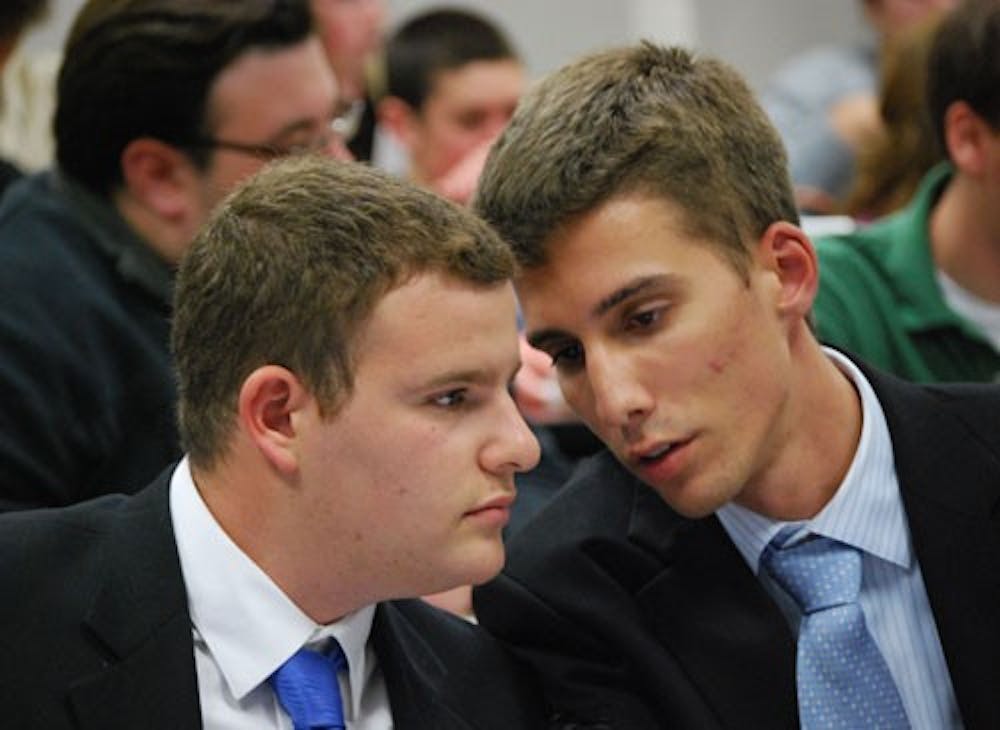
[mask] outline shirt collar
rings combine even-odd
[[[366,606],[332,624],[320,626],[307,617],[257,565],[230,539],[205,505],[192,478],[186,456],[172,474],[170,488],[170,509],[193,627],[206,645],[234,697],[240,700],[262,683],[302,646],[319,649],[332,636],[339,642],[348,661],[352,715],[360,706],[362,693],[367,677],[374,669],[366,651],[374,614],[374,605]]]
[[[173,269],[153,251],[142,237],[137,234],[120,215],[116,208],[62,172],[55,170],[53,174],[53,184],[68,200],[81,224],[88,229],[100,250],[115,261],[116,269],[122,278],[139,286],[165,303],[167,307],[171,305],[173,282]]]
[[[918,332],[944,327],[960,327],[978,340],[982,336],[947,305],[936,278],[937,265],[934,261],[930,237],[929,224],[932,211],[954,174],[952,166],[946,161],[935,166],[926,174],[911,201],[903,210],[872,225],[871,232],[883,249],[886,277],[896,291],[900,321],[909,331]]]
[[[893,457],[891,438],[882,408],[870,384],[854,363],[837,351],[824,347],[825,352],[853,383],[860,396],[862,409],[862,430],[858,446],[847,473],[832,498],[814,518],[800,523],[792,523],[777,521],[730,502],[718,510],[717,515],[736,546],[755,573],[759,571],[760,558],[767,545],[780,531],[791,525],[812,533],[832,538],[904,568],[910,567],[913,557]]]

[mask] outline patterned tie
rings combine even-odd
[[[299,650],[271,675],[269,680],[280,703],[293,721],[294,730],[345,730],[340,689],[337,678],[338,672],[347,668],[346,658],[338,643],[334,640],[328,655],[304,648]]]
[[[764,567],[798,604],[803,614],[797,649],[797,689],[801,725],[804,730],[856,730],[860,728],[905,729],[909,724],[896,687],[884,659],[867,628],[858,599],[861,581],[861,554],[854,548],[828,538],[816,536],[790,547],[781,548],[776,545],[785,535],[781,534],[766,549],[762,557]]]

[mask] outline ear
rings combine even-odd
[[[412,106],[400,98],[393,96],[386,96],[379,103],[377,109],[377,116],[379,121],[396,139],[405,149],[412,152],[418,141],[418,128],[419,120],[417,112]]]
[[[174,222],[190,217],[192,205],[192,186],[199,177],[191,160],[178,148],[153,138],[144,137],[132,140],[122,152],[121,164],[124,181],[130,195],[161,218]]]
[[[778,284],[776,305],[783,316],[806,318],[811,310],[819,284],[819,269],[815,250],[807,235],[798,227],[788,222],[780,221],[771,224],[760,239],[756,253],[757,259],[762,269],[774,275]]]
[[[972,177],[982,176],[987,166],[987,153],[986,144],[991,130],[982,118],[965,101],[955,101],[946,109],[944,121],[944,135],[948,156],[959,171]]]
[[[241,428],[263,456],[281,473],[292,474],[298,470],[298,442],[300,435],[297,426],[297,415],[312,403],[312,396],[295,374],[283,367],[268,364],[255,370],[244,381],[238,397],[238,417]]]

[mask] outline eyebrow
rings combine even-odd
[[[269,142],[273,143],[277,143],[281,141],[285,138],[301,131],[312,131],[314,120],[310,119],[299,119],[287,124],[280,130],[269,137]]]
[[[671,276],[662,274],[642,277],[636,279],[619,288],[603,299],[592,309],[592,316],[596,318],[601,317],[614,307],[623,301],[651,287],[662,283]]]
[[[484,368],[474,368],[470,369],[446,372],[425,382],[421,387],[431,389],[455,383],[488,383],[494,379],[494,372]],[[511,382],[522,366],[519,358],[511,369],[509,378],[506,382]]]
[[[599,301],[591,311],[591,318],[599,318],[616,306],[642,292],[654,287],[674,284],[677,277],[671,274],[657,274],[646,276],[638,277],[628,282]],[[527,337],[529,344],[537,349],[544,349],[545,345],[555,341],[562,340],[572,337],[566,332],[556,328],[551,328],[532,333]]]

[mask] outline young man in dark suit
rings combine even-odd
[[[505,559],[501,535],[514,496],[513,473],[533,467],[539,450],[507,391],[519,363],[511,253],[484,223],[458,207],[359,165],[301,158],[263,171],[227,201],[196,240],[178,272],[172,340],[179,386],[179,424],[187,456],[137,496],[108,496],[68,508],[21,512],[0,517],[0,586],[3,591],[0,692],[5,727],[29,728],[307,728],[292,692],[301,685],[289,673],[327,672],[319,682],[321,700],[339,695],[342,719],[316,728],[536,728],[543,709],[539,697],[498,644],[479,628],[417,600],[395,600],[488,580]]]
[[[1000,390],[988,387],[918,387],[898,381],[817,343],[808,321],[818,282],[816,254],[800,228],[781,142],[742,78],[725,64],[684,51],[644,44],[590,56],[551,75],[528,94],[491,154],[474,204],[511,244],[522,266],[516,282],[530,343],[551,355],[565,399],[609,448],[583,466],[540,515],[513,538],[503,574],[476,594],[477,617],[536,668],[556,711],[574,727],[653,728],[998,727],[1000,611]]]

